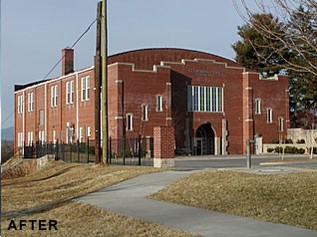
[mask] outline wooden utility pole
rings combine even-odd
[[[96,45],[95,67],[95,163],[97,164],[101,162],[101,149],[100,151],[101,143],[101,132],[100,119],[101,111],[100,109],[101,105],[100,101],[101,83],[101,32],[102,6],[102,2],[98,2],[97,10],[97,14]]]
[[[101,46],[102,65],[102,138],[103,156],[102,154],[103,159],[102,161],[104,164],[108,164],[108,110],[107,91],[108,87],[107,82],[107,50],[108,52],[107,45],[107,0],[102,0],[102,22],[101,27],[102,25],[101,35],[102,37],[101,41],[102,47]]]

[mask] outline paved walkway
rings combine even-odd
[[[317,237],[317,232],[315,231],[298,228],[286,225],[269,223],[232,215],[224,214],[203,209],[152,200],[145,198],[150,194],[154,193],[183,177],[186,175],[199,171],[168,171],[166,172],[154,173],[140,176],[83,197],[79,198],[80,201],[119,213],[154,222],[204,236],[226,237],[230,236],[235,237],[262,237],[266,236],[275,237]]]

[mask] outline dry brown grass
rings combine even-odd
[[[31,162],[20,162],[19,164],[15,165],[13,163],[12,167],[11,164],[7,164],[3,167],[2,178],[3,179],[11,179],[23,177],[31,173],[36,171],[36,164],[30,161]]]
[[[79,202],[70,202],[60,207],[45,212],[32,215],[22,218],[23,219],[56,219],[58,222],[58,231],[32,231],[29,229],[25,231],[3,231],[4,236],[19,236],[23,237],[28,236],[71,236],[86,237],[90,236],[95,237],[99,236],[104,237],[110,236],[125,237],[143,237],[147,236],[178,237],[190,237],[191,235],[181,231],[144,221],[121,215],[107,211]],[[9,224],[8,220],[2,223],[2,227],[7,227]],[[15,219],[16,221],[20,219]]]
[[[79,164],[66,164],[62,162],[51,162],[48,166],[39,171],[22,178],[3,180],[2,185],[2,213],[1,228],[3,236],[191,236],[186,233],[143,221],[119,215],[96,208],[89,205],[71,201],[76,197],[89,193],[139,175],[152,172],[156,172],[158,170],[150,167],[106,166]],[[29,230],[11,232],[7,230],[10,219],[18,220],[23,219],[29,220],[34,219],[57,219],[59,228],[58,232],[46,231],[36,232]]]
[[[288,224],[302,227],[317,230],[317,172],[298,173],[290,174],[261,175],[224,171],[211,171],[203,173],[194,174],[187,177],[151,196],[153,198],[170,202],[193,206],[231,214],[254,218],[271,222]]]

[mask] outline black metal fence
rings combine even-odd
[[[48,155],[54,155],[56,160],[62,160],[66,162],[89,163],[95,162],[95,140],[90,141],[88,140],[84,143],[78,141],[74,144],[58,143],[42,143],[38,142],[29,146],[24,146],[23,152],[19,152],[23,158],[39,158]],[[154,145],[153,138],[140,138],[118,139],[109,139],[108,152],[108,160],[109,164],[118,165],[134,165],[151,166],[153,165],[154,149]]]
[[[110,149],[109,158],[109,163],[119,165],[136,165],[149,166],[153,166],[154,148],[154,141],[152,137],[144,138],[138,137],[140,138],[118,139],[109,139],[109,151]]]

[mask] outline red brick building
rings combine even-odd
[[[271,78],[261,78],[258,73],[247,69],[230,60],[207,53],[181,49],[146,49],[133,51],[110,56],[108,62],[109,134],[113,139],[121,138],[125,128],[127,138],[141,137],[153,137],[153,131],[155,127],[170,126],[174,127],[174,137],[170,140],[175,143],[175,150],[179,153],[190,153],[199,155],[208,154],[244,154],[246,149],[246,140],[256,138],[259,148],[262,141],[266,143],[285,135],[289,124],[289,109],[288,78],[284,76],[278,76]],[[37,141],[50,142],[58,141],[72,142],[76,140],[84,141],[87,137],[94,140],[95,69],[92,67],[77,71],[73,69],[74,54],[73,50],[63,49],[63,76],[45,81],[15,87],[15,147]]]

